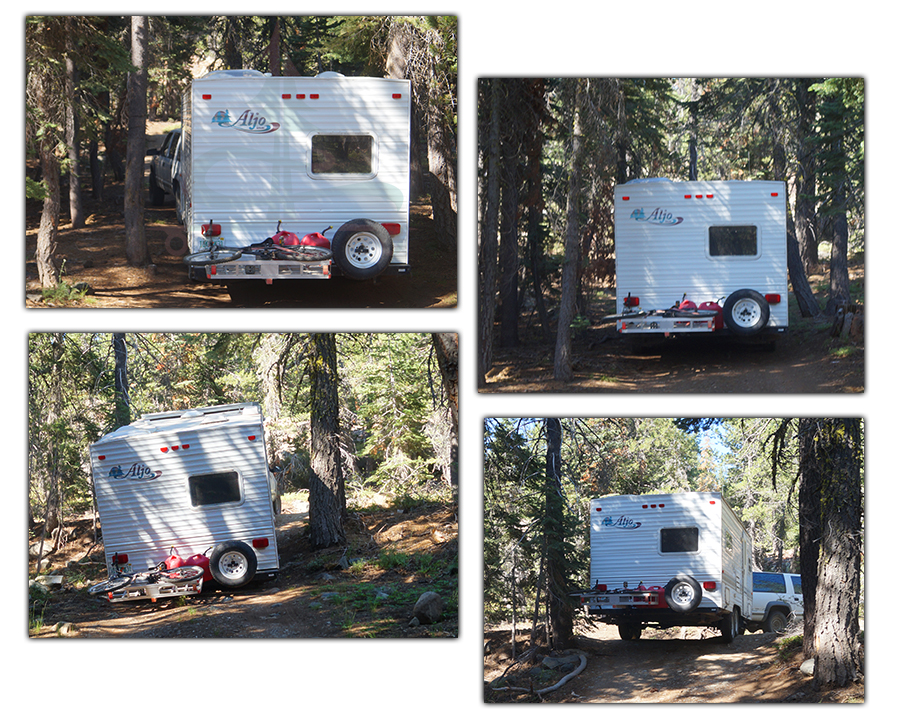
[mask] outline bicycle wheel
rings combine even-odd
[[[194,580],[203,575],[204,569],[200,566],[182,566],[170,570],[158,572],[161,580],[172,583],[179,583]]]
[[[105,594],[125,588],[132,583],[134,579],[134,575],[120,575],[108,579],[88,588],[88,592],[92,595]]]
[[[178,583],[193,580],[203,575],[204,569],[200,566],[182,566],[172,569],[159,572],[159,579],[171,583]]]
[[[190,265],[211,265],[224,263],[232,261],[240,257],[243,253],[243,249],[237,248],[217,248],[209,250],[189,254],[184,257],[184,262]]]
[[[276,258],[283,260],[288,260],[304,262],[315,262],[324,261],[332,258],[332,253],[329,249],[320,247],[304,245],[298,245],[296,246],[286,247],[278,246],[274,248]]]

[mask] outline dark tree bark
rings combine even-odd
[[[127,263],[132,266],[145,266],[151,262],[144,227],[144,197],[143,193],[147,100],[148,16],[131,16],[131,61],[136,70],[129,74],[127,96],[128,124],[124,202],[125,230],[125,250]]]
[[[432,333],[432,339],[438,362],[444,388],[447,395],[451,419],[450,446],[450,464],[449,481],[454,493],[458,492],[458,436],[459,366],[458,335],[454,333]]]
[[[519,262],[518,252],[519,168],[519,157],[507,148],[502,161],[501,221],[499,247],[499,268],[500,328],[499,342],[501,347],[513,347],[518,345],[518,284]],[[519,149],[518,135],[510,148]],[[506,125],[508,130],[511,126],[516,132],[519,128],[514,125]],[[514,93],[518,97],[518,88]]]
[[[485,96],[488,102],[489,114],[487,125],[486,181],[483,193],[485,206],[480,228],[479,263],[480,282],[479,299],[479,342],[480,354],[478,372],[478,384],[484,385],[486,375],[491,366],[493,354],[493,331],[496,302],[498,255],[498,228],[500,200],[500,115],[503,79],[486,79],[481,82],[487,85]]]
[[[801,504],[813,508],[810,497],[803,497],[802,488],[806,486],[817,488],[820,518],[818,532],[818,562],[813,604],[806,603],[807,574],[802,571],[805,615],[804,648],[815,657],[814,685],[816,689],[842,687],[857,679],[862,669],[859,635],[860,575],[862,544],[862,424],[860,419],[827,419],[801,420]],[[811,645],[807,645],[807,622],[812,619]],[[801,550],[801,568],[809,566]]]
[[[555,418],[545,419],[547,442],[547,449],[545,477],[545,520],[544,527],[548,606],[550,629],[549,637],[551,649],[564,649],[571,642],[574,630],[574,613],[567,596],[566,576],[569,566],[562,551],[562,544],[565,540],[564,521],[564,501],[561,482],[561,441],[562,433],[560,420]]]
[[[331,333],[312,334],[309,357],[311,396],[310,432],[311,471],[309,490],[309,519],[310,541],[313,547],[322,548],[343,544],[346,540],[343,525],[346,508],[343,470],[341,466],[337,359],[335,334]]]
[[[795,224],[800,256],[805,274],[809,274],[818,264],[818,254],[816,232],[815,192],[816,186],[816,147],[811,143],[816,115],[816,93],[810,89],[817,79],[804,78],[798,80],[797,91],[797,98],[799,110],[798,121],[798,142],[799,140],[797,187],[795,210]]]
[[[125,426],[131,422],[127,366],[127,356],[126,339],[124,333],[114,333],[112,339],[115,363],[114,372],[114,417],[116,427]]]
[[[73,230],[85,227],[85,218],[83,209],[79,152],[79,125],[76,96],[78,84],[78,70],[75,64],[76,36],[75,24],[72,16],[66,16],[66,53],[65,66],[66,70],[65,93],[65,133],[68,158],[69,201],[70,218]]]

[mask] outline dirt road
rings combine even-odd
[[[815,693],[811,687],[812,679],[798,670],[803,658],[797,650],[779,655],[778,643],[781,637],[768,633],[745,634],[726,645],[716,630],[692,628],[648,631],[637,641],[621,641],[614,626],[597,624],[583,628],[577,640],[577,650],[587,658],[587,665],[581,673],[558,689],[544,695],[541,701],[576,703],[697,703],[861,701],[865,695],[862,684],[826,693]],[[558,682],[564,672],[535,666],[531,664],[510,666],[509,631],[493,630],[485,632],[485,701],[538,701],[530,692],[515,691],[517,687],[540,689]],[[528,647],[523,638],[522,652]]]

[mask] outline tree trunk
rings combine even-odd
[[[116,428],[129,424],[131,420],[127,368],[127,351],[125,333],[114,333],[112,339],[115,363],[114,374],[114,417]]]
[[[479,306],[479,334],[480,354],[478,372],[478,384],[484,386],[486,375],[492,364],[493,330],[496,301],[498,254],[498,229],[500,198],[500,104],[503,79],[483,79],[488,86],[486,94],[489,104],[489,113],[486,163],[487,173],[485,183],[485,210],[480,229],[479,269],[480,275]]]
[[[816,79],[805,78],[798,81],[797,90],[797,97],[799,109],[798,126],[798,141],[799,139],[797,186],[795,209],[795,226],[800,256],[805,274],[810,274],[818,264],[818,254],[816,233],[815,204],[816,172],[816,150],[809,140],[813,134],[816,115],[816,94],[810,88]]]
[[[818,445],[819,450],[818,465],[822,478],[822,523],[815,614],[815,662],[814,685],[815,689],[844,687],[858,678],[862,668],[859,638],[859,625],[862,505],[861,482],[862,445],[861,419],[826,419],[821,421]]]
[[[815,611],[818,571],[819,544],[821,529],[821,476],[815,464],[815,440],[817,425],[817,419],[800,419],[798,425],[799,464],[798,468],[799,486],[798,502],[799,536],[799,570],[801,577],[801,586],[804,602],[804,628],[803,645],[805,659],[814,657]]]
[[[447,394],[451,420],[450,445],[450,463],[449,482],[454,493],[458,493],[458,430],[459,372],[458,335],[454,333],[432,333],[432,339],[438,362],[444,388]]]
[[[574,613],[567,599],[566,576],[569,566],[561,546],[566,538],[564,526],[564,501],[561,482],[561,439],[562,433],[560,419],[550,418],[545,421],[547,432],[547,453],[545,477],[545,519],[544,528],[547,569],[548,616],[550,624],[549,642],[552,649],[565,649],[573,637],[574,623]]]
[[[69,206],[72,229],[84,228],[85,222],[82,200],[79,153],[79,135],[76,94],[78,83],[78,73],[74,60],[75,44],[76,40],[73,18],[66,15],[66,36],[65,127],[66,143],[68,154]]]
[[[314,548],[323,548],[343,544],[346,540],[343,525],[346,509],[343,471],[341,465],[336,342],[334,333],[311,334],[309,365],[311,374],[310,455],[311,472],[309,486],[309,520],[310,542]]]
[[[499,250],[499,271],[500,324],[499,341],[500,347],[514,347],[518,345],[518,275],[519,271],[518,240],[519,177],[518,168],[518,156],[506,152],[502,165],[503,169],[502,175],[503,183],[501,199],[501,220]]]
[[[40,143],[40,155],[42,171],[47,193],[44,197],[35,253],[39,279],[42,288],[52,288],[59,283],[60,278],[56,260],[60,208],[59,163],[48,138],[43,138]]]
[[[131,16],[131,61],[136,70],[128,75],[127,107],[128,111],[128,128],[124,195],[125,245],[126,260],[129,265],[139,267],[147,265],[151,262],[144,227],[144,198],[143,191],[147,102],[147,76],[148,16]]]
[[[564,259],[562,269],[560,309],[559,313],[554,362],[554,379],[567,382],[573,378],[571,350],[571,325],[574,319],[577,288],[577,278],[579,247],[578,223],[582,146],[581,111],[583,100],[583,80],[575,79],[576,86],[572,128],[572,154],[567,201],[567,221]]]

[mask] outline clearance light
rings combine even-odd
[[[256,436],[254,435],[248,435],[248,440],[250,441],[254,441],[256,438]]]
[[[768,303],[772,304],[776,304],[781,302],[781,298],[780,294],[766,294],[765,299]]]
[[[310,94],[309,98],[312,99],[319,99],[319,94]]]
[[[252,544],[255,549],[262,549],[268,547],[269,543],[268,538],[257,538],[252,540]]]
[[[398,223],[382,223],[382,225],[388,232],[391,236],[395,236],[400,234],[401,229],[401,225]]]
[[[707,591],[716,591],[717,586],[716,582],[712,581],[707,581],[702,583],[703,589]]]
[[[296,98],[302,100],[306,98],[306,94],[298,94],[297,93]]]
[[[391,94],[393,99],[400,99],[402,98],[402,94],[398,93]]]
[[[630,196],[623,196],[622,199],[624,201],[628,201],[630,200]]]
[[[291,98],[291,94],[287,93],[288,94],[282,94],[281,98],[284,99],[289,99]]]
[[[99,455],[98,458],[101,462],[102,461],[106,459],[106,456],[104,455]]]
[[[777,192],[772,192],[771,195],[773,197],[778,197],[779,195],[779,193]]]
[[[601,512],[602,510],[602,508],[601,507],[597,507],[596,510],[597,512]]]
[[[211,100],[211,94],[202,94],[201,98],[204,100]]]

